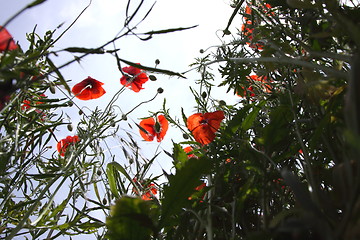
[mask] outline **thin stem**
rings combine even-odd
[[[208,200],[207,215],[206,228],[207,236],[207,240],[213,240],[213,236],[212,221],[212,215],[211,217],[212,211],[211,205],[212,203],[212,196],[214,189],[210,189],[207,194]],[[209,186],[211,186],[212,182],[211,179],[211,175],[208,175],[207,179],[208,181]]]

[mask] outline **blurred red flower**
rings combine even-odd
[[[191,146],[188,146],[183,149],[187,154],[188,159],[192,158],[196,158],[198,157],[194,154],[188,154],[194,150]]]
[[[204,181],[203,183],[196,187],[195,190],[199,192],[200,191],[205,187],[206,187],[206,183]],[[192,196],[188,197],[188,200],[192,200],[194,195],[195,197],[197,194],[198,193],[194,193]],[[204,199],[205,195],[205,194],[201,196],[198,196],[202,199]],[[204,202],[202,201],[200,200],[200,202]]]
[[[168,129],[168,122],[164,115],[159,115],[156,120],[153,118],[149,118],[145,119],[140,122],[140,127],[144,129],[139,130],[141,135],[144,139],[146,141],[153,141],[156,136],[158,142],[162,141]]]
[[[89,77],[78,83],[72,88],[72,91],[75,96],[76,97],[81,100],[88,100],[95,99],[99,98],[105,94],[107,92],[103,89],[102,85],[104,85],[103,83],[89,76]]]
[[[24,100],[22,105],[21,108],[23,110],[27,110],[31,108],[32,102],[29,100]],[[44,94],[40,94],[40,96],[39,100],[43,98],[46,98],[46,95]],[[38,102],[37,100],[33,102],[36,104],[43,104],[43,102],[39,101]],[[39,111],[41,112],[40,109]]]
[[[60,140],[57,144],[57,149],[60,154],[60,156],[65,156],[66,151],[69,146],[69,145],[73,145],[78,142],[80,141],[80,139],[79,137],[75,135],[76,136],[68,136],[64,139]]]
[[[18,48],[18,47],[15,43],[11,35],[4,27],[0,26],[0,52],[6,51],[7,50],[14,50]]]
[[[123,75],[120,79],[120,83],[126,87],[128,87],[135,92],[139,92],[142,88],[142,85],[149,80],[149,79],[145,72],[142,71],[144,70],[131,66],[127,67],[124,67],[122,68],[123,72],[127,74],[128,75]]]
[[[214,111],[216,112],[211,112],[203,114],[201,113],[197,113],[190,116],[187,120],[187,126],[188,128],[192,133],[196,141],[203,145],[205,145],[211,143],[215,138],[215,132],[220,128],[220,124],[221,122],[224,118],[224,112],[222,111]]]
[[[149,201],[147,200],[152,200],[155,194],[156,196],[157,192],[157,189],[154,183],[149,183],[146,188],[142,189],[144,190],[144,194],[141,195],[141,198],[144,200]],[[138,183],[137,178],[133,178],[134,183],[140,184],[141,187],[143,187],[143,184],[141,183],[142,182]],[[134,194],[139,195],[138,190],[137,192],[136,188],[133,188],[133,193],[136,193]]]
[[[157,187],[156,189],[155,184],[151,183],[147,186],[145,193],[140,197],[144,200],[149,201],[147,200],[151,200],[153,199],[153,195],[156,195],[157,193]]]
[[[248,92],[250,93],[250,97],[256,96],[255,95],[253,85],[254,83],[256,86],[256,82],[259,82],[259,87],[266,93],[271,93],[272,89],[272,87],[269,83],[266,76],[251,75],[247,77],[247,80],[250,81],[250,85],[247,89],[246,91],[244,87],[241,88],[245,91],[243,93],[239,93],[238,91],[237,95],[241,97],[246,97]]]

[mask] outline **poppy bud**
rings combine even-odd
[[[126,114],[123,114],[122,116],[122,120],[126,121],[127,119],[127,118]]]
[[[81,110],[79,110],[79,115],[82,115],[83,113],[83,111]]]
[[[152,81],[156,81],[158,79],[153,75],[149,75],[149,79]]]
[[[112,122],[111,125],[111,127],[115,127],[116,126],[115,122]]]
[[[158,88],[157,91],[159,94],[163,93],[164,89],[163,91],[163,88]]]
[[[205,99],[207,97],[207,93],[205,92],[204,92],[200,95]]]
[[[104,206],[105,205],[107,204],[107,199],[105,197],[102,202]]]
[[[188,139],[189,138],[187,134],[184,133],[183,136],[184,139]]]
[[[97,175],[100,176],[101,176],[102,172],[100,169],[98,170],[97,171]]]
[[[55,87],[52,85],[50,85],[49,88],[51,93],[54,94],[55,94],[56,90],[55,92]]]
[[[226,105],[226,102],[224,100],[220,100],[219,103],[219,105],[224,106]]]
[[[201,48],[199,52],[202,54],[204,53],[204,50],[202,49]]]
[[[160,60],[158,59],[156,59],[155,62],[156,65],[160,64]]]
[[[68,124],[67,127],[68,130],[71,131],[73,130],[73,128],[71,124]]]
[[[68,101],[67,104],[69,107],[73,106],[73,102],[72,101]]]

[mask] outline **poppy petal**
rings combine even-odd
[[[142,129],[139,129],[141,135],[145,141],[153,141],[154,137],[155,137],[156,133],[154,126],[155,126],[155,122],[154,118],[149,118],[142,120],[139,125],[144,129]],[[146,130],[146,132],[145,132],[142,130]]]
[[[80,139],[79,137],[75,135],[76,136],[68,136],[64,139],[60,140],[57,144],[57,149],[60,154],[60,156],[65,156],[66,151],[68,147],[70,144],[74,144],[80,141]]]
[[[18,47],[13,39],[11,35],[4,27],[0,26],[0,51],[13,50],[17,49]]]
[[[200,125],[192,132],[194,137],[197,142],[203,145],[206,145],[212,142],[215,138],[215,132],[212,131],[211,127],[210,127],[207,125]]]
[[[224,118],[224,112],[222,111],[217,111],[210,113],[206,113],[204,114],[204,118],[206,119],[211,130],[214,134],[220,127],[220,124],[221,122]]]
[[[169,124],[167,119],[166,119],[164,115],[159,115],[158,118],[159,123],[161,128],[160,127],[160,131],[161,132],[157,133],[157,141],[159,142],[163,140],[164,136],[165,136],[168,129]]]
[[[187,126],[188,128],[191,132],[202,123],[200,122],[204,120],[203,115],[202,113],[197,113],[195,114],[194,114],[187,118]]]

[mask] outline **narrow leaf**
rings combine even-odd
[[[179,73],[168,70],[161,69],[149,67],[143,66],[143,65],[128,61],[120,58],[117,59],[131,66],[145,70],[153,72],[161,73],[166,75],[175,76],[176,76],[187,79],[186,78],[186,77]]]
[[[173,28],[161,30],[153,31],[146,32],[145,34],[151,35],[156,34],[161,34],[173,32],[186,30],[194,28],[198,26],[199,25],[194,25],[194,26],[182,28],[182,27],[177,28]]]

